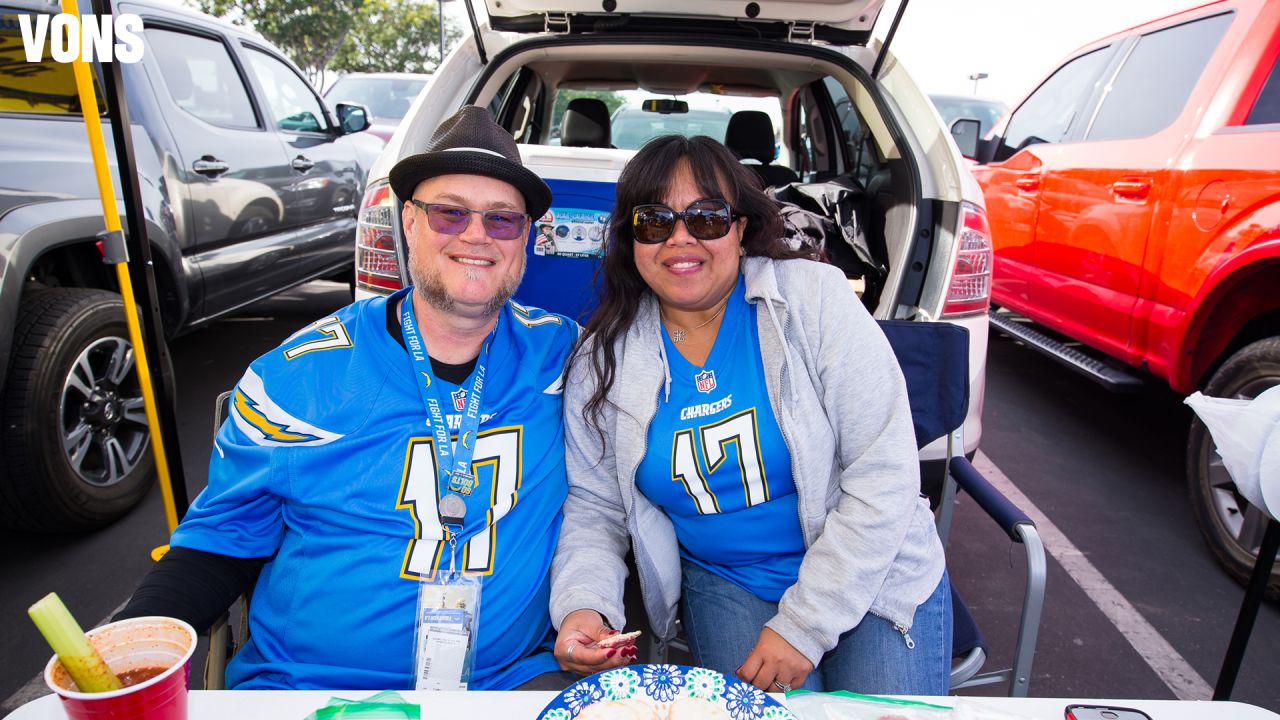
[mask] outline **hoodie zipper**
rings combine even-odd
[[[796,512],[798,521],[806,551],[811,545],[805,525],[801,507],[803,500],[798,480],[801,476],[797,471],[797,461],[787,429],[781,405],[781,399],[785,384],[787,368],[785,352],[779,373],[778,396],[773,403],[773,409],[784,443],[788,450],[790,468],[795,486],[797,499]],[[785,344],[785,326],[780,331],[784,334],[779,338],[779,342]],[[763,298],[764,302],[772,304],[771,299]],[[784,316],[783,322],[789,322],[789,318]]]
[[[909,634],[909,630],[905,625],[898,623],[894,624],[894,628],[903,636],[905,644],[908,649],[915,649],[915,643]]]
[[[646,614],[648,614],[648,596],[646,578],[643,565],[640,560],[637,543],[633,541],[633,547],[637,548],[636,557],[637,578],[641,589],[642,599]],[[654,401],[654,410],[645,426],[643,437],[642,451],[639,457],[643,458],[647,455],[648,439],[648,432],[660,405],[662,388],[661,384],[655,392]],[[631,522],[636,524],[638,530],[638,520],[635,516],[637,504],[636,475],[637,467],[631,469]],[[653,638],[657,645],[659,656],[663,656],[666,643],[666,639],[659,637]]]

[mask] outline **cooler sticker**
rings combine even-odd
[[[552,208],[535,224],[534,243],[534,254],[545,256],[599,258],[603,256],[603,243],[609,220],[609,214],[596,210],[569,208]]]

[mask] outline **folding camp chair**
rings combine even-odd
[[[966,329],[952,324],[905,321],[880,321],[880,325],[895,352],[906,381],[918,449],[945,437],[947,465],[937,528],[945,546],[949,534],[957,487],[970,494],[978,505],[1015,542],[1022,544],[1027,554],[1027,578],[1016,646],[1011,669],[979,673],[987,659],[985,642],[974,618],[953,587],[953,662],[949,687],[953,690],[1009,680],[1009,696],[1026,697],[1043,603],[1046,568],[1044,550],[1033,522],[997,490],[964,458],[962,429],[968,406],[968,335]],[[690,650],[678,625],[677,635],[669,647],[687,654]],[[665,661],[665,655],[648,642],[649,657],[655,662]]]
[[[952,324],[905,321],[880,321],[880,325],[895,352],[906,381],[918,448],[945,437],[947,453],[943,492],[937,519],[939,533],[945,546],[950,533],[957,489],[967,492],[975,502],[1013,541],[1022,545],[1026,553],[1027,571],[1018,636],[1011,669],[979,673],[986,659],[986,644],[974,619],[953,586],[953,664],[950,683],[953,690],[1005,681],[1009,682],[1009,697],[1027,697],[1031,670],[1043,604],[1046,569],[1044,550],[1033,522],[981,475],[963,454],[963,424],[968,408],[968,330]]]
[[[248,622],[249,595],[247,593],[238,600],[241,606],[237,631],[233,632],[230,611],[223,613],[209,629],[209,647],[204,670],[204,689],[209,690],[225,689],[225,669],[228,661],[247,640],[249,635]],[[227,391],[220,394],[215,402],[214,423],[213,427],[215,438],[229,412],[232,391]]]

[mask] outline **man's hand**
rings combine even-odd
[[[595,642],[618,633],[606,625],[599,612],[588,609],[576,610],[565,617],[554,646],[554,653],[562,669],[586,676],[629,663],[638,651],[633,643],[607,648],[591,647]]]
[[[753,685],[762,691],[771,692],[785,691],[800,687],[814,667],[804,655],[797,650],[780,635],[766,626],[762,631],[754,647],[736,673],[740,679]]]

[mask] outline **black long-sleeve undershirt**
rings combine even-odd
[[[174,546],[147,574],[124,609],[115,615],[113,620],[152,615],[174,617],[190,623],[199,633],[204,633],[237,598],[251,589],[268,558],[241,558]],[[476,359],[460,364],[446,364],[431,358],[432,371],[438,377],[454,384],[461,384],[469,377],[476,363]],[[387,332],[404,348],[404,343],[395,309],[388,303],[386,317]]]

